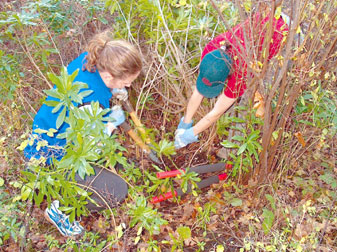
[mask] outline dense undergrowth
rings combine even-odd
[[[213,127],[200,137],[200,142],[176,152],[173,147],[173,134],[196,79],[199,60],[203,46],[212,38],[258,10],[269,8],[278,16],[280,9],[265,1],[235,1],[231,2],[199,1],[141,1],[28,0],[24,1],[2,1],[0,16],[0,84],[1,113],[0,200],[0,248],[4,251],[317,251],[335,251],[337,247],[337,186],[336,139],[337,125],[336,44],[337,38],[336,1],[283,1],[282,8],[293,20],[289,35],[279,56],[267,65],[262,55],[252,53],[246,60],[251,63],[250,71],[258,78],[252,78],[247,95]],[[46,95],[43,90],[50,89],[62,72],[62,67],[78,56],[92,35],[106,29],[112,29],[116,38],[124,38],[136,45],[142,53],[145,66],[141,76],[130,90],[130,100],[145,126],[145,135],[150,139],[162,164],[157,166],[145,157],[124,131],[119,130],[113,138],[105,138],[86,128],[72,128],[83,137],[95,135],[97,140],[86,146],[97,146],[97,142],[103,142],[106,147],[94,160],[85,157],[88,165],[68,165],[65,159],[52,168],[42,166],[41,160],[31,165],[33,172],[26,172],[22,149],[27,144],[33,118]],[[83,174],[88,173],[93,162],[112,168],[118,162],[125,168],[117,171],[129,184],[129,198],[117,208],[98,213],[88,213],[84,207],[87,194],[63,175],[76,170]],[[178,181],[171,179],[159,180],[154,176],[157,171],[185,168],[195,165],[220,162],[214,152],[222,146],[227,147],[231,152],[228,161],[234,165],[231,175],[226,181],[200,191],[193,189],[191,195],[154,205],[149,203],[151,197],[171,190],[171,186],[186,188],[187,183],[193,184],[199,180],[193,173],[182,175]],[[66,239],[43,219],[43,210],[52,198],[60,199],[71,219],[80,217],[86,231],[84,235],[75,239]],[[265,97],[259,101],[266,110],[263,118],[256,116],[256,107],[251,100],[256,89]],[[197,120],[209,110],[214,100],[204,101]],[[75,155],[82,155],[70,149],[82,142],[74,138],[68,150]]]

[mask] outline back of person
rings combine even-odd
[[[181,119],[175,133],[175,148],[178,149],[186,146],[191,143],[198,141],[198,135],[204,131],[217,121],[223,113],[225,113],[244,92],[247,88],[247,82],[248,78],[252,78],[253,72],[248,77],[248,64],[258,64],[258,60],[263,62],[268,55],[268,61],[278,53],[281,46],[287,35],[289,28],[282,17],[270,19],[270,13],[265,16],[259,13],[257,13],[242,22],[228,31],[216,37],[206,45],[202,53],[199,68],[199,74],[196,82],[196,86],[189,100],[185,114]],[[215,105],[206,115],[193,126],[193,117],[205,96],[207,98],[217,98]],[[270,44],[264,43],[266,38],[267,31],[272,31]],[[264,49],[269,47],[269,53]]]
[[[87,71],[85,68],[87,52],[83,53],[69,64],[67,68],[68,74],[72,74],[76,69],[78,72],[74,82],[85,82],[88,86],[87,90],[92,90],[93,92],[84,98],[82,104],[75,104],[76,106],[86,104],[90,104],[91,101],[98,101],[102,108],[109,108],[109,102],[112,96],[110,89],[106,87],[99,74],[98,71],[92,72]],[[69,125],[65,121],[52,137],[45,134],[39,134],[33,145],[27,145],[24,151],[24,155],[28,160],[34,157],[38,159],[41,155],[47,158],[47,164],[50,164],[51,161],[49,157],[53,157],[59,160],[63,157],[64,153],[63,147],[66,143],[66,139],[61,139],[57,137],[60,134],[65,132]],[[56,121],[61,111],[54,113],[51,111],[55,108],[53,107],[43,104],[35,116],[32,128],[33,132],[37,129],[49,130],[50,129],[56,129]],[[43,146],[37,152],[37,145],[40,140],[45,140],[48,142],[48,146]],[[56,98],[49,96],[45,100],[57,100]]]
[[[256,13],[256,14],[235,26],[231,30],[219,35],[206,45],[201,56],[201,61],[205,55],[222,47],[226,47],[226,50],[233,60],[232,70],[232,74],[228,77],[227,86],[228,87],[225,91],[226,96],[230,98],[235,98],[242,95],[246,88],[247,74],[247,64],[246,59],[248,59],[247,47],[247,43],[254,47],[250,52],[259,57],[262,52],[262,48],[266,34],[269,28],[267,24],[270,22],[270,15],[264,16],[260,13]],[[288,26],[285,22],[282,17],[278,18],[273,17],[272,24],[273,26],[268,58],[268,61],[277,54],[280,48],[282,40],[283,40],[289,30]],[[244,34],[246,34],[247,42]]]
[[[105,122],[105,127],[103,133],[110,135],[113,130],[125,121],[125,116],[123,111],[120,106],[115,106],[110,108],[110,100],[112,96],[121,92],[127,97],[127,92],[125,88],[131,86],[132,82],[138,77],[142,67],[142,61],[139,53],[132,45],[125,41],[112,39],[107,32],[103,32],[94,36],[90,41],[85,52],[72,61],[68,66],[67,69],[69,75],[78,69],[78,73],[74,81],[86,83],[88,87],[80,91],[88,90],[92,92],[83,98],[81,104],[72,103],[78,107],[88,107],[90,112],[91,102],[98,102],[101,109],[110,109],[106,116],[109,117],[109,121]],[[56,129],[57,119],[63,109],[60,109],[57,113],[53,113],[54,107],[43,104],[36,114],[33,124],[31,138],[34,144],[28,144],[23,152],[28,163],[32,158],[38,159],[43,156],[46,160],[46,165],[51,165],[55,159],[60,160],[64,157],[66,150],[67,140],[58,138],[63,133],[70,127],[65,121]],[[117,206],[127,195],[127,185],[123,179],[109,170],[102,167],[98,167],[94,165],[92,170],[95,174],[90,176],[76,173],[75,180],[81,187],[93,193],[92,197],[97,204],[88,203],[87,207],[91,210],[100,210],[106,208]],[[72,223],[69,222],[69,217],[61,212],[58,208],[63,199],[55,199],[50,206],[45,211],[45,215],[48,220],[57,227],[60,232],[65,236],[72,236],[80,233],[83,229],[76,220]],[[48,135],[40,132],[48,131],[49,129],[53,129],[58,130],[52,135]],[[41,147],[37,142],[43,140],[49,145]],[[57,100],[51,96],[47,96],[46,101]],[[68,116],[70,111],[66,111],[66,116]],[[83,145],[88,144],[83,140]],[[39,129],[45,131],[35,131]],[[27,166],[29,168],[29,162]]]

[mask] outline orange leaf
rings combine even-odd
[[[297,132],[293,135],[295,135],[301,145],[304,147],[306,146],[306,143],[303,137],[301,132]]]
[[[253,108],[258,110],[256,112],[256,117],[264,118],[265,111],[264,106],[264,100],[261,94],[257,91],[256,90],[254,97],[254,104]]]

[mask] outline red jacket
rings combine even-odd
[[[252,51],[262,53],[262,48],[266,32],[268,31],[268,26],[265,24],[269,21],[269,16],[262,19],[261,15],[258,13],[254,15],[253,19],[248,19],[232,28],[232,31],[229,31],[215,37],[212,41],[207,44],[202,53],[201,60],[208,53],[221,47],[224,43],[229,46],[228,51],[234,61],[232,74],[227,78],[228,82],[223,94],[230,98],[235,98],[242,95],[246,89],[247,69],[247,64],[244,59],[246,58],[241,52],[240,43],[244,49],[246,49],[244,37],[244,31],[247,31],[247,38],[252,41],[259,41],[254,43],[254,46],[259,46],[259,50],[254,50]],[[289,30],[288,26],[282,18],[276,19],[274,16],[273,21],[274,30],[269,50],[268,60],[269,60],[278,53],[283,39],[287,34]],[[252,26],[250,21],[254,21]],[[232,32],[237,36],[233,36]],[[240,41],[236,40],[237,37]]]

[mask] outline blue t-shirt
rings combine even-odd
[[[37,140],[34,140],[34,145],[27,145],[24,151],[24,154],[27,159],[34,157],[38,159],[41,155],[47,158],[47,164],[51,164],[51,158],[53,157],[59,160],[63,157],[64,153],[63,147],[67,144],[65,139],[57,139],[57,134],[64,133],[69,126],[66,122],[62,124],[57,133],[55,133],[53,137],[50,137],[45,134],[41,134],[37,135],[34,131],[36,129],[41,129],[48,130],[52,128],[56,130],[56,121],[58,116],[62,109],[57,112],[59,113],[52,113],[53,107],[43,104],[35,116],[32,129],[33,129],[33,134],[41,140],[46,140],[49,146],[58,146],[62,148],[42,147],[39,151],[35,148],[37,147]],[[83,98],[83,103],[90,103],[93,101],[97,101],[105,108],[109,108],[109,103],[112,96],[111,90],[105,85],[98,72],[96,71],[92,73],[84,69],[83,64],[86,62],[85,57],[87,53],[83,53],[69,64],[67,68],[68,74],[72,74],[75,70],[79,70],[78,74],[73,82],[79,81],[88,84],[88,88],[80,91],[89,90],[94,91],[89,95]],[[55,100],[55,98],[48,96],[45,100]]]

